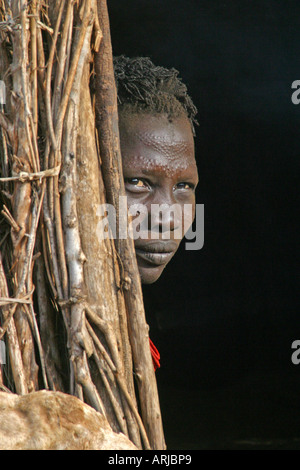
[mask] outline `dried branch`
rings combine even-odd
[[[18,394],[23,395],[27,393],[27,388],[23,363],[16,330],[14,320],[11,318],[8,319],[9,311],[6,307],[2,307],[1,311],[4,318],[4,322],[7,321],[7,327],[6,325],[7,335],[7,340],[10,359],[14,381],[15,386]],[[7,299],[8,297],[8,290],[5,273],[3,268],[1,256],[0,257],[0,291],[2,297],[4,294]]]
[[[132,239],[128,238],[124,240],[116,240],[117,249],[124,268],[127,288],[124,293],[128,314],[128,324],[130,340],[134,359],[135,372],[138,379],[139,394],[143,418],[152,448],[164,450],[165,446],[158,395],[149,345],[148,327],[146,323],[139,276]],[[107,189],[107,200],[116,207],[117,217],[117,233],[121,218],[128,216],[120,212],[119,203],[119,195],[125,195],[118,128],[117,94],[114,79],[109,22],[106,0],[98,0],[99,22],[103,33],[103,37],[99,51],[95,59],[96,85],[97,92],[96,99],[96,124],[100,138],[99,143],[105,185]],[[116,171],[112,172],[113,167]]]
[[[115,337],[112,330],[107,323],[99,318],[86,303],[85,310],[90,318],[98,327],[105,337],[110,346],[110,350],[115,359],[115,365],[107,354],[105,349],[93,331],[90,325],[88,323],[88,329],[94,342],[96,347],[103,356],[108,365],[115,376],[122,393],[124,394],[125,399],[129,406],[139,427],[144,444],[145,449],[151,449],[146,431],[143,423],[138,413],[137,408],[128,392],[125,379],[124,378],[120,366],[118,367],[119,359],[117,353],[117,346],[115,342]],[[134,433],[134,429],[130,430]]]
[[[11,141],[13,139],[14,131],[14,127],[13,125],[5,115],[0,111],[0,127],[2,127],[7,133]]]
[[[2,297],[0,299],[0,305],[2,306],[16,303],[25,304],[30,304],[31,302],[31,301],[28,297],[32,296],[32,292],[28,294],[27,293],[25,297],[21,298]],[[1,327],[0,328],[1,334],[4,329],[5,328]]]
[[[36,17],[38,8],[37,7],[37,0],[32,0],[31,5],[31,10],[32,14],[27,16],[31,17],[30,18],[30,23],[31,55],[31,65],[32,99],[32,108],[33,124],[35,136],[37,136],[38,132],[38,94],[37,71],[37,19]]]
[[[54,124],[56,121],[59,107],[62,96],[63,87],[64,83],[63,80],[65,76],[65,70],[68,65],[66,61],[68,55],[67,51],[68,45],[70,26],[71,25],[73,26],[72,20],[73,16],[73,2],[70,0],[68,2],[66,13],[64,18],[64,22],[63,29],[61,37],[60,46],[57,62],[56,74],[55,78],[53,98],[52,109],[52,113]]]
[[[3,209],[2,209],[1,213],[5,218],[15,232],[19,232],[20,231],[20,227],[19,226],[11,214],[9,210],[6,206],[7,205],[3,205]]]
[[[52,72],[54,57],[56,51],[57,37],[58,39],[60,25],[65,4],[65,0],[62,0],[60,4],[53,37],[47,67],[46,75],[45,96],[46,114],[48,129],[50,136],[53,151],[56,151],[57,145],[54,129],[52,114],[51,95],[51,88]]]

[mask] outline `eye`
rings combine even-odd
[[[174,190],[178,189],[181,190],[190,190],[194,191],[195,189],[195,185],[192,183],[185,182],[181,182],[176,185],[175,184]]]
[[[139,178],[125,178],[125,188],[130,191],[143,191],[150,190],[150,186],[148,182],[146,180]]]

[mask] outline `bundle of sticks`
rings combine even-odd
[[[1,255],[0,260],[0,340],[5,342],[7,355],[6,365],[0,368],[0,389],[9,393],[25,394],[42,389],[60,391],[77,396],[106,416],[113,430],[124,433],[140,449],[164,449],[165,445],[155,376],[151,356],[141,288],[132,239],[97,238],[98,206],[107,202],[115,205],[118,222],[123,215],[118,206],[119,195],[125,194],[118,131],[117,97],[113,70],[112,49],[106,0],[62,0],[55,2],[44,0],[1,0],[0,5],[0,82],[5,88],[5,99],[0,100],[1,213],[0,234]]]

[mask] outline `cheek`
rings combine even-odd
[[[128,208],[135,204],[141,204],[147,206],[150,204],[149,199],[149,194],[144,192],[137,192],[127,191],[125,188],[125,192],[127,199],[127,204]]]
[[[186,203],[183,208],[183,213],[182,222],[184,230],[184,235],[185,235],[187,231],[188,231],[195,219],[196,213],[196,207],[195,198],[194,201],[189,202],[191,203]]]

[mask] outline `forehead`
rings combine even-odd
[[[171,176],[174,172],[192,170],[196,171],[196,164],[194,154],[194,142],[192,130],[189,120],[185,117],[179,117],[171,120],[165,115],[159,115],[155,116],[146,114],[128,116],[121,114],[120,125],[120,137],[123,165],[124,169],[135,167],[136,169],[143,170],[144,174],[155,171],[163,171],[167,176]]]

